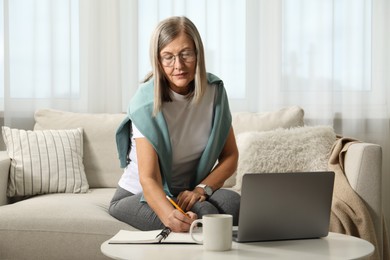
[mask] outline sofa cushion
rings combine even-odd
[[[312,127],[307,126],[298,128],[284,129],[279,129],[263,132],[248,132],[237,135],[237,143],[240,155],[237,172],[236,183],[233,189],[239,192],[241,191],[242,177],[245,174],[282,172],[326,171],[331,149],[336,139],[336,135],[332,127],[326,126],[316,126]]]
[[[2,127],[3,136],[11,162],[10,167],[10,173],[7,192],[8,197],[33,195],[49,193],[82,193],[87,191],[89,187],[84,170],[83,159],[83,131],[81,128],[70,130],[56,130],[30,131],[8,128],[10,127]]]
[[[232,113],[232,122],[235,133],[237,135],[244,132],[253,131],[267,131],[279,128],[288,128],[302,126],[304,125],[304,111],[301,107],[297,106],[292,106],[279,109],[280,110],[259,113],[243,112]]]
[[[68,129],[80,127],[84,129],[84,162],[85,170],[90,188],[109,187],[116,187],[119,179],[123,171],[120,167],[117,152],[115,140],[115,134],[116,130],[126,115],[124,114],[107,114],[77,113],[47,109],[42,109],[35,112],[35,124],[34,129]]]
[[[111,200],[116,190],[115,188],[105,188],[101,189],[90,189],[87,193],[79,194],[60,193],[37,196],[12,204],[0,207],[0,259],[107,259],[100,251],[100,245],[115,234],[121,229],[137,230],[131,226],[114,218],[108,214],[108,208]]]

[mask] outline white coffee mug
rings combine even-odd
[[[215,251],[223,251],[230,250],[232,246],[232,227],[233,219],[232,215],[226,214],[207,214],[209,215],[204,215],[202,219],[195,220],[191,225],[190,229],[190,233],[191,237],[196,243],[203,244],[206,250]],[[198,223],[202,223],[202,236],[203,240],[198,240],[196,237],[196,232],[194,236],[194,229]]]

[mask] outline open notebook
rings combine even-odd
[[[168,228],[164,228],[163,230],[141,231],[135,231],[121,230],[114,236],[109,240],[109,244],[145,244],[166,243],[186,243],[195,244],[191,237],[189,233],[179,233],[173,232]]]

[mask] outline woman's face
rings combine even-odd
[[[164,72],[165,76],[169,82],[171,89],[177,93],[184,95],[188,94],[189,90],[189,83],[194,80],[195,75],[196,63],[196,56],[195,47],[193,41],[185,33],[181,33],[170,43],[163,48],[160,52],[160,62]]]

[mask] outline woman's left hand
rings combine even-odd
[[[206,196],[200,193],[195,190],[192,191],[186,190],[179,194],[177,198],[178,204],[184,211],[188,211],[191,210],[191,209],[196,202],[202,202],[206,200]]]

